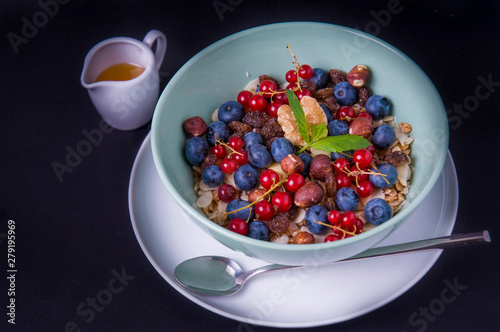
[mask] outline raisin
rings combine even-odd
[[[203,170],[209,166],[216,165],[217,161],[217,157],[213,154],[210,153],[206,155],[200,167],[201,172],[203,172]]]
[[[270,140],[271,138],[278,137],[283,137],[284,133],[281,126],[278,122],[277,118],[270,118],[265,125],[264,125],[260,134],[266,140]]]
[[[370,95],[370,91],[368,87],[364,86],[360,88],[359,87],[358,96],[359,100],[359,104],[363,107],[364,107]]]
[[[279,213],[269,220],[263,222],[267,225],[271,232],[278,234],[280,234],[285,233],[288,229],[290,225],[290,221],[291,221],[295,218],[296,214],[296,209],[292,207],[289,211],[283,213]]]
[[[314,95],[316,93],[317,89],[317,87],[315,83],[307,80],[303,80],[300,84],[302,89],[303,88],[304,88],[308,90]]]
[[[266,80],[270,80],[275,83],[278,88],[280,84],[279,84],[278,80],[277,80],[270,76],[263,74],[265,75],[260,75],[259,78],[259,84]]]
[[[268,121],[270,117],[266,112],[262,111],[250,111],[252,112],[247,112],[243,119],[243,123],[247,124],[254,128],[262,128]]]
[[[328,211],[335,210],[336,206],[335,205],[335,201],[334,197],[326,196],[323,202],[323,205]]]
[[[332,97],[333,95],[333,89],[331,88],[325,88],[323,89],[317,90],[313,97],[318,100],[318,102],[324,101],[328,98]]]
[[[228,125],[231,135],[231,137],[241,137],[248,132],[252,131],[252,127],[248,124],[241,122],[237,121],[233,121],[228,124]]]
[[[409,162],[409,158],[408,157],[404,152],[398,151],[393,151],[395,152],[390,152],[385,155],[384,157],[384,161],[390,164],[395,167],[397,167],[404,164]]]
[[[328,98],[324,101],[326,106],[329,108],[332,114],[333,116],[339,108],[339,106],[336,102],[333,96]]]
[[[340,70],[336,69],[330,69],[329,72],[330,83],[337,84],[343,81],[346,81],[346,73]]]

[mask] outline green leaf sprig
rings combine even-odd
[[[370,142],[361,136],[348,134],[335,136],[330,136],[324,137],[328,131],[327,127],[324,123],[317,125],[310,123],[311,134],[310,135],[304,111],[297,97],[293,91],[287,89],[286,93],[292,112],[297,124],[298,131],[302,138],[307,144],[299,150],[298,153],[302,152],[309,148],[313,148],[319,150],[336,153],[340,153],[351,150],[355,150],[365,148],[369,146]]]

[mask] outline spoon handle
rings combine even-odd
[[[467,245],[474,244],[491,242],[490,233],[486,230],[482,231],[462,234],[457,234],[435,238],[428,239],[381,247],[369,249],[359,254],[349,258],[335,262],[321,264],[314,266],[324,266],[344,262],[356,260],[390,255],[434,249],[442,249]],[[292,266],[276,264],[264,266],[245,272],[241,277],[247,280],[247,279],[263,273],[275,270],[298,268],[306,268],[309,266]]]

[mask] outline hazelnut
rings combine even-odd
[[[250,191],[248,195],[248,199],[249,203],[252,203],[262,197],[262,199],[266,200],[269,199],[269,195],[267,195],[263,197],[261,196],[265,195],[266,191],[263,189],[254,189]]]
[[[201,136],[205,134],[207,130],[207,125],[205,121],[200,117],[199,116],[195,116],[188,119],[184,121],[183,126],[184,130],[192,137]]]
[[[317,184],[312,182],[308,182],[302,187],[297,191],[294,197],[294,203],[299,207],[303,208],[307,208],[320,203],[324,197],[324,192],[322,188]]]
[[[299,174],[303,172],[305,167],[303,162],[297,155],[293,154],[288,154],[286,157],[281,160],[281,168],[286,174],[299,173]]]
[[[368,68],[364,65],[356,65],[356,66],[352,68],[350,72],[346,75],[347,81],[353,86],[357,88],[364,87],[367,82],[369,77],[369,73]]]
[[[315,243],[315,239],[313,235],[310,233],[303,231],[301,231],[296,234],[293,239],[292,244],[310,244]]]
[[[315,179],[319,180],[324,181],[326,177],[326,174],[330,172],[333,173],[334,169],[333,165],[331,161],[330,157],[324,154],[319,154],[314,157],[311,162],[310,167],[310,175]]]
[[[349,127],[349,134],[352,135],[357,135],[361,136],[365,138],[369,138],[372,133],[372,122],[370,119],[362,117],[357,117],[357,118],[353,120]]]

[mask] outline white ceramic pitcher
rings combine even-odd
[[[164,57],[167,46],[167,40],[164,34],[157,30],[150,30],[142,41],[126,37],[117,37],[104,40],[93,47],[86,56],[81,77],[81,85],[87,89],[93,104],[106,122],[114,128],[122,130],[130,130],[138,128],[147,123],[152,117],[159,94],[159,69]],[[145,68],[144,72],[135,78],[123,81],[95,81],[99,74],[108,67],[121,63],[131,63]],[[156,40],[156,47],[153,53],[152,46]]]

